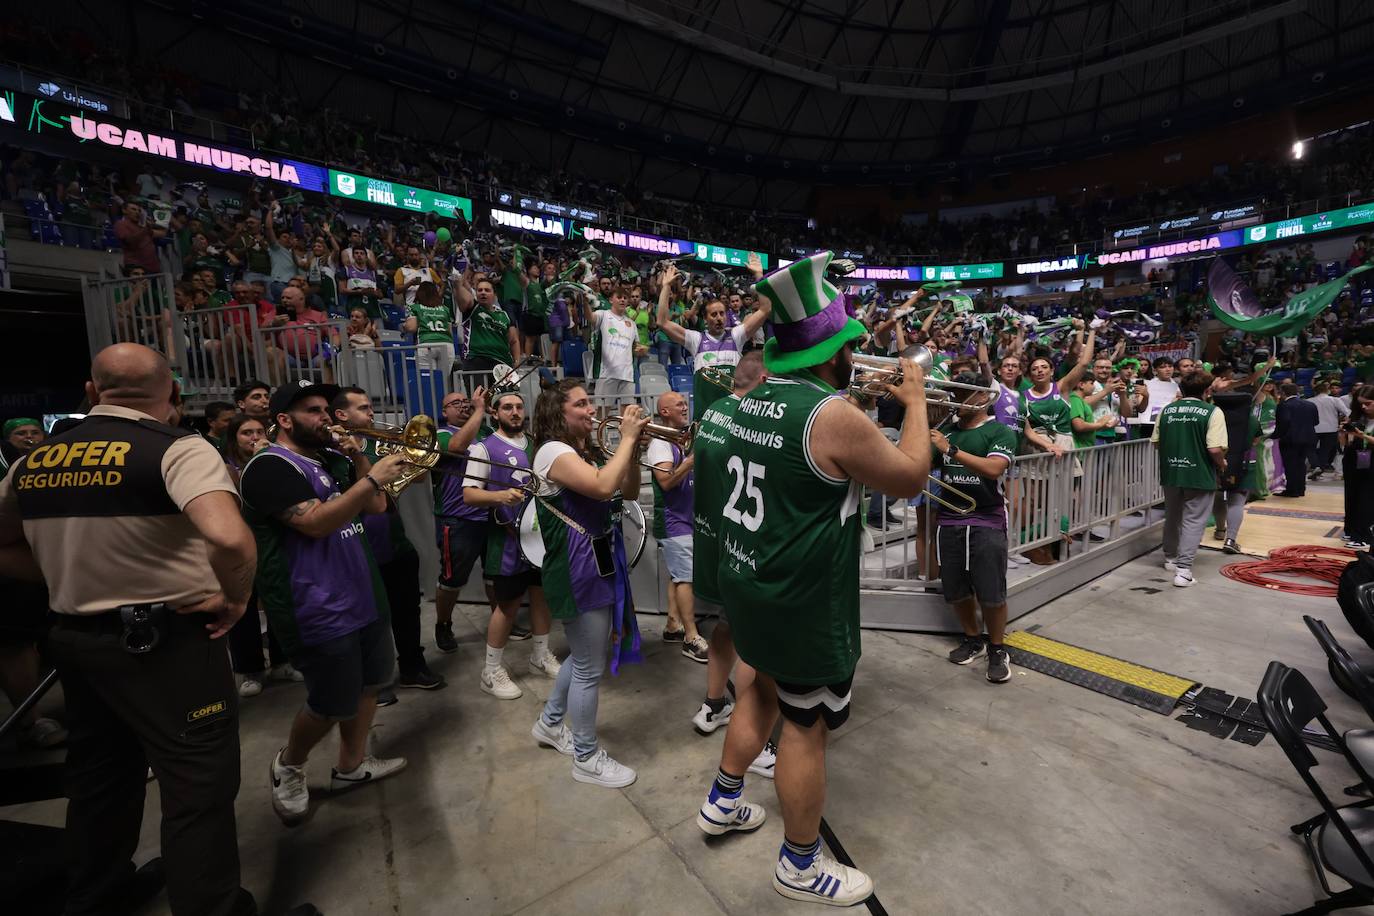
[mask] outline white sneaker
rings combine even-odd
[[[330,792],[336,792],[353,788],[359,785],[383,779],[398,772],[406,767],[408,759],[403,757],[391,758],[379,758],[368,754],[356,769],[350,772],[342,773],[335,768],[331,770]]]
[[[791,899],[837,906],[851,906],[864,901],[874,893],[874,883],[868,875],[855,868],[839,864],[823,852],[819,852],[808,869],[798,871],[785,856],[780,855],[775,871],[773,886],[777,892]]]
[[[503,700],[512,700],[520,698],[523,694],[521,688],[512,681],[506,669],[503,666],[493,670],[484,668],[481,675],[480,686],[483,691]]]
[[[733,712],[734,705],[727,696],[725,705],[719,713],[713,712],[708,704],[704,701],[692,720],[694,728],[703,735],[707,735],[724,726],[729,722]]]
[[[540,715],[536,720],[531,733],[539,745],[550,747],[567,756],[574,756],[572,735],[565,722],[556,727],[547,726]]]
[[[748,772],[762,776],[769,779],[773,779],[775,774],[776,756],[776,746],[772,741],[768,741],[763,749],[748,768]]]
[[[270,677],[275,680],[279,680],[293,682],[302,682],[306,679],[303,674],[295,669],[291,664],[287,663],[272,668],[270,671]]]
[[[238,693],[241,698],[246,698],[256,696],[262,693],[263,689],[262,681],[257,677],[244,675],[238,686]]]
[[[699,810],[697,822],[700,829],[709,836],[721,836],[730,832],[750,832],[762,826],[766,818],[766,811],[762,806],[746,802],[738,798],[731,800],[723,799],[713,802],[708,797]]]
[[[1166,571],[1176,572],[1178,568],[1174,561],[1169,558],[1165,558],[1163,566]]]
[[[551,679],[556,679],[561,669],[561,662],[549,651],[541,659],[537,659],[533,656],[530,657],[528,665],[531,672],[537,674],[541,674]]]
[[[1027,558],[1018,554],[1009,554],[1008,557],[1009,565],[1014,566],[1022,566],[1030,564],[1031,561]]]
[[[1189,587],[1196,584],[1190,569],[1184,568],[1178,568],[1172,584],[1177,587]]]
[[[280,749],[274,756],[270,766],[270,784],[274,811],[285,825],[292,826],[298,823],[309,813],[309,795],[304,766],[288,766],[281,762],[282,751]]]
[[[599,749],[585,761],[574,759],[572,774],[576,781],[609,788],[622,788],[633,784],[638,777],[635,771],[610,757],[604,748]]]
[[[68,739],[68,730],[59,722],[53,719],[45,717],[39,717],[26,729],[21,734],[20,739],[23,744],[29,747],[39,749],[48,749],[58,746]]]

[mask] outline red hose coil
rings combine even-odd
[[[1233,563],[1222,568],[1221,573],[1229,579],[1281,592],[1319,597],[1334,597],[1338,594],[1336,586],[1344,569],[1356,556],[1355,550],[1317,545],[1295,545],[1271,550],[1268,559]],[[1291,577],[1314,579],[1326,584],[1313,584],[1293,581]]]

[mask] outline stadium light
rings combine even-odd
[[[1292,147],[1292,155],[1294,159],[1300,160],[1303,158],[1305,150],[1305,145],[1303,140],[1295,141]]]

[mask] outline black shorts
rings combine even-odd
[[[1008,537],[1005,529],[962,525],[942,525],[938,528],[937,547],[943,593],[946,602],[954,603],[975,595],[980,605],[986,607],[1004,604],[1006,600],[1006,574],[1008,559]]]
[[[474,565],[482,561],[485,551],[489,521],[442,517],[436,519],[437,537],[440,564],[438,582],[440,588],[457,591],[466,585]]]
[[[496,601],[501,602],[513,601],[522,597],[533,587],[542,587],[541,570],[532,568],[523,572],[508,576],[499,576],[489,577],[486,581],[491,584]]]
[[[853,673],[844,681],[827,685],[807,685],[793,684],[775,680],[778,705],[783,717],[804,728],[809,728],[815,724],[818,718],[822,717],[828,730],[835,730],[842,726],[849,718]]]
[[[394,679],[395,649],[390,627],[386,620],[379,618],[358,631],[318,644],[301,648],[289,656],[290,663],[304,676],[307,692],[307,707],[319,717],[335,720],[348,720],[356,715],[358,704],[365,689],[375,690],[390,685]]]
[[[536,337],[547,333],[547,330],[545,318],[527,313],[521,316],[520,329],[525,336],[532,337]]]

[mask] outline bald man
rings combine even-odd
[[[49,588],[55,619],[47,641],[63,685],[70,733],[66,778],[69,802],[66,823],[70,862],[66,914],[122,913],[161,888],[161,867],[135,871],[130,859],[138,846],[148,766],[159,779],[167,896],[173,914],[249,914],[257,911],[252,896],[240,887],[234,808],[240,778],[236,689],[223,646],[215,643],[245,611],[256,563],[256,549],[222,460],[211,444],[191,431],[169,425],[180,398],[164,357],[139,344],[118,344],[97,354],[85,392],[93,406],[83,423],[42,443],[18,462],[0,485],[0,548],[26,540]]]
[[[692,594],[692,519],[694,486],[693,477],[694,460],[675,444],[656,438],[650,441],[645,461],[653,467],[654,515],[654,535],[661,547],[671,581],[668,587],[669,619],[664,631],[664,641],[683,641],[683,656],[704,664],[708,659],[708,645],[697,631]],[[686,429],[690,424],[687,398],[676,392],[666,392],[657,401],[656,422],[677,429]]]

